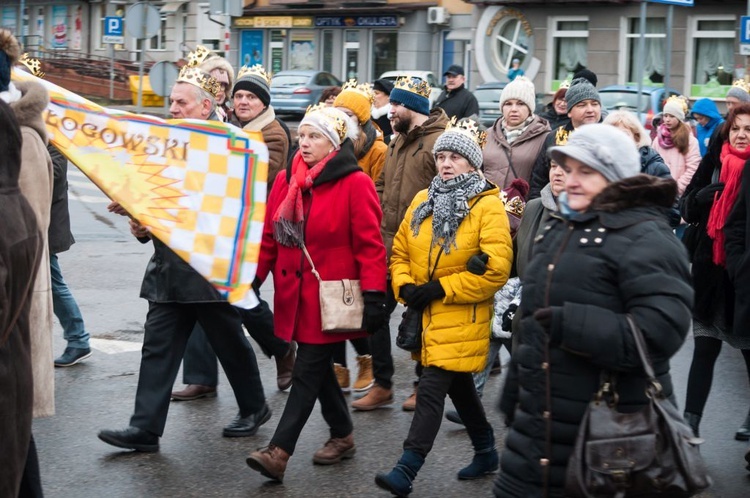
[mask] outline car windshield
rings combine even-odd
[[[305,85],[309,79],[309,77],[304,75],[277,75],[272,78],[271,87],[291,87]]]
[[[474,91],[474,95],[478,102],[485,103],[496,103],[499,107],[500,98],[502,91],[501,89],[478,89]]]
[[[629,110],[634,112],[638,112],[638,93],[627,91],[613,91],[609,92],[600,92],[601,101],[602,107],[608,110]],[[640,112],[647,112],[650,106],[651,96],[646,93],[642,93],[640,103]]]

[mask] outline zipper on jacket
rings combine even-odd
[[[477,307],[478,303],[474,303],[473,309],[472,322],[472,323],[476,323],[476,317]]]

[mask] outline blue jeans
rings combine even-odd
[[[82,315],[76,301],[63,278],[56,254],[50,254],[51,281],[53,300],[53,307],[54,313],[62,325],[64,333],[64,338],[67,342],[68,347],[83,349],[89,349],[89,334],[86,332]]]

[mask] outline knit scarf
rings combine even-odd
[[[501,124],[502,130],[508,143],[508,144],[512,144],[518,137],[520,137],[527,128],[533,119],[533,115],[531,115],[523,122],[517,126],[513,127],[507,126],[505,119],[502,120]]]
[[[422,222],[432,214],[432,245],[441,245],[446,254],[450,253],[451,246],[457,247],[455,240],[458,227],[469,211],[468,201],[480,193],[485,189],[487,182],[483,175],[476,171],[472,171],[444,181],[437,175],[429,186],[427,199],[414,210],[411,226],[414,237],[418,235]]]
[[[339,151],[333,151],[311,168],[305,163],[299,151],[295,156],[292,165],[292,173],[290,178],[286,196],[280,204],[273,218],[274,230],[274,237],[277,242],[288,247],[301,247],[304,240],[304,226],[303,193],[311,188],[315,180],[321,173],[327,163]]]
[[[663,123],[658,126],[657,131],[657,139],[660,146],[664,149],[669,149],[675,146],[673,142],[671,132],[667,126]]]
[[[725,186],[719,198],[715,200],[710,210],[707,227],[707,233],[713,240],[713,261],[716,265],[725,266],[726,262],[724,226],[730,212],[734,205],[740,190],[742,173],[746,162],[750,157],[750,147],[741,152],[733,147],[726,141],[722,148],[720,156],[722,167],[719,179]]]

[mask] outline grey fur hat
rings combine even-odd
[[[601,173],[608,181],[612,182],[637,175],[641,172],[641,166],[640,155],[633,140],[623,131],[611,125],[598,123],[583,125],[570,134],[566,145],[551,147],[548,153],[551,159],[560,165],[564,164],[566,156],[577,160]]]
[[[590,81],[584,78],[578,78],[573,80],[565,95],[565,99],[567,103],[568,111],[577,104],[585,100],[594,100],[601,103],[601,99],[599,94],[595,87],[590,82]]]
[[[732,86],[727,93],[726,98],[732,97],[736,98],[739,102],[750,102],[750,94],[738,86]]]

